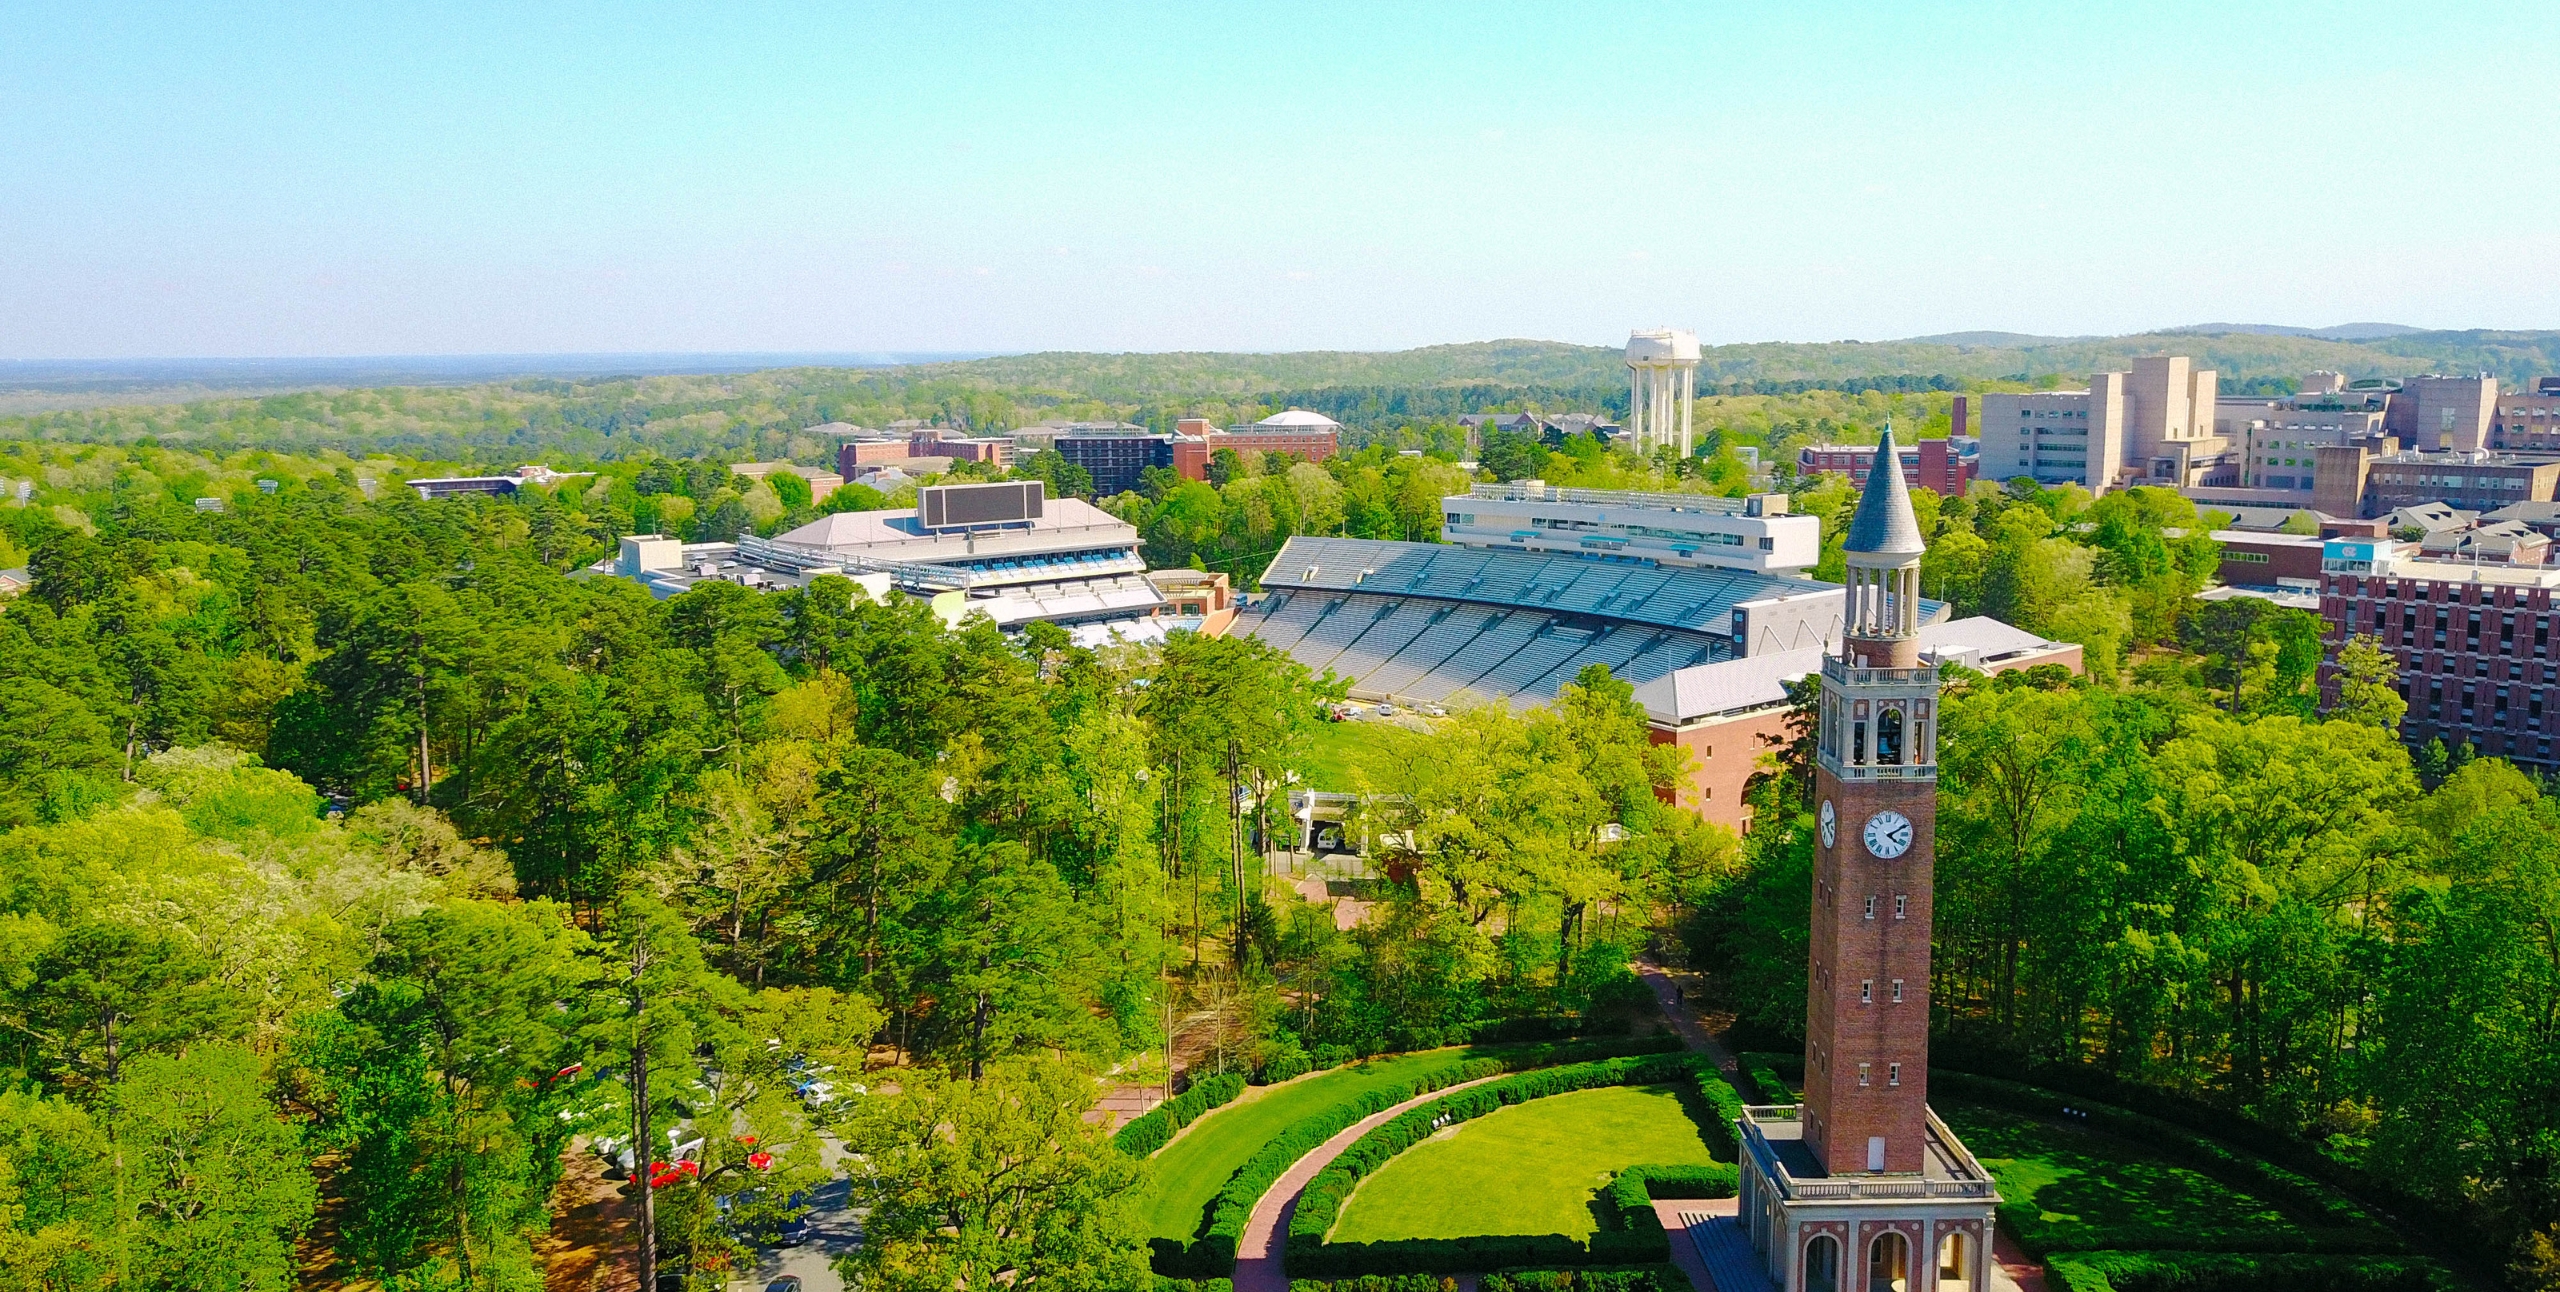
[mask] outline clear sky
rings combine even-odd
[[[610,4],[123,3],[13,0],[0,7],[0,358],[638,351],[1384,348],[1509,336],[1615,343],[1633,326],[1688,325],[1712,342],[1897,337],[1966,329],[2093,334],[2210,321],[2560,328],[2559,3],[2364,4],[1260,3]]]

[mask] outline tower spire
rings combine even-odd
[[[1867,481],[1843,547],[1847,553],[1904,557],[1922,552],[1925,548],[1903,475],[1889,419],[1871,463]]]

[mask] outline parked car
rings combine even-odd
[[[1381,703],[1375,707],[1378,715],[1382,717],[1395,717],[1399,711],[1393,703]]]
[[[1434,704],[1423,704],[1417,709],[1422,715],[1433,718],[1444,718],[1448,716],[1448,712],[1444,707]]]
[[[802,1279],[795,1275],[784,1275],[770,1281],[765,1288],[765,1292],[804,1292]]]

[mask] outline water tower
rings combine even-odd
[[[1645,454],[1657,445],[1670,445],[1684,458],[1692,454],[1692,415],[1695,371],[1701,356],[1699,341],[1693,332],[1665,328],[1632,332],[1624,359],[1630,372],[1630,407],[1626,427],[1639,454]]]

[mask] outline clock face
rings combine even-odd
[[[1864,842],[1870,853],[1881,859],[1891,860],[1904,854],[1913,842],[1914,827],[1910,820],[1898,812],[1889,809],[1877,813],[1866,821],[1863,833]]]
[[[1826,798],[1820,805],[1818,816],[1821,841],[1826,848],[1836,844],[1837,833],[1837,816],[1832,802]]]

